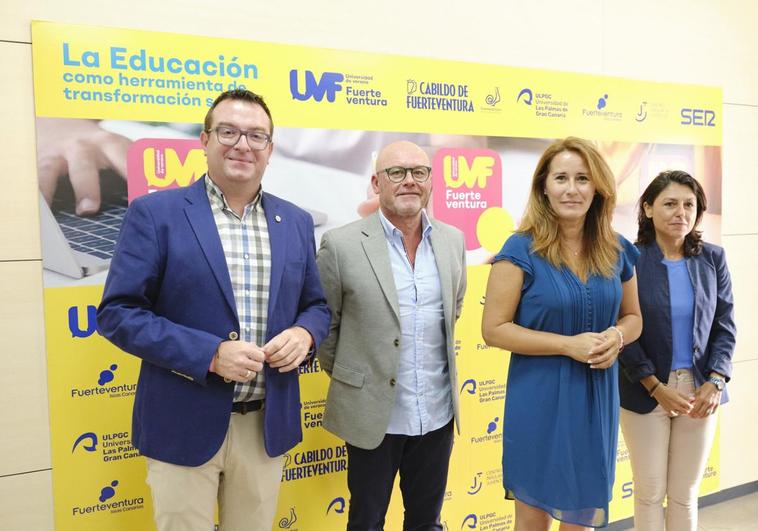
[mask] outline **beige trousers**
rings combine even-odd
[[[244,414],[232,413],[229,429],[220,449],[207,463],[196,467],[179,466],[148,458],[147,482],[151,488],[157,531],[213,531],[215,507],[218,501],[220,531],[270,531],[275,515],[282,471],[282,456],[271,458],[266,454],[263,439],[263,410]]]
[[[697,508],[699,487],[713,440],[717,421],[716,414],[697,420],[685,415],[673,417],[659,405],[649,414],[639,414],[622,408],[620,416],[621,428],[629,451],[634,483],[634,523],[636,531],[694,531],[697,527]],[[680,369],[670,373],[668,385],[686,396],[693,396],[695,389],[691,370]],[[667,498],[667,508],[664,519],[663,502]]]

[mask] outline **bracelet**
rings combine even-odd
[[[610,326],[609,328],[613,330],[618,334],[619,338],[619,345],[618,352],[622,351],[624,347],[624,339],[623,334],[620,329],[615,326]]]
[[[654,397],[653,396],[658,388],[661,384],[661,383],[659,380],[658,382],[654,384],[654,385],[648,392],[648,393],[650,397]]]

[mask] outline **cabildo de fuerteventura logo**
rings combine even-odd
[[[582,108],[582,115],[583,117],[604,119],[603,120],[616,122],[623,119],[623,113],[618,111],[614,111],[610,101],[612,101],[609,93],[603,93],[596,98],[595,109]]]
[[[407,109],[462,112],[475,112],[474,106],[469,93],[469,88],[467,84],[409,79],[406,82],[406,105]]]
[[[144,508],[144,497],[136,497],[119,499],[119,480],[112,480],[111,482],[102,487],[96,503],[90,505],[76,506],[72,507],[72,516],[77,517],[103,512],[118,513],[140,509]]]
[[[105,397],[116,398],[129,397],[135,395],[137,383],[125,383],[121,384],[117,383],[118,364],[112,363],[100,371],[97,380],[97,385],[84,388],[73,387],[69,393],[72,398]]]

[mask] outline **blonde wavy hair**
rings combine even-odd
[[[616,188],[613,173],[595,146],[589,141],[574,136],[552,142],[541,157],[534,172],[530,194],[524,215],[518,229],[519,233],[530,235],[533,239],[532,250],[543,257],[556,268],[567,265],[568,261],[560,243],[558,218],[544,192],[552,160],[558,154],[567,151],[575,153],[582,158],[589,172],[589,177],[596,189],[595,195],[585,218],[583,236],[584,256],[580,259],[578,275],[585,282],[591,273],[608,278],[614,274],[620,248],[618,238],[611,226],[611,222],[616,203]]]

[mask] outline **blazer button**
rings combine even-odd
[[[394,342],[394,346],[399,347],[400,344],[400,340],[399,339],[395,339]]]
[[[396,380],[395,378],[391,378],[389,381],[390,386],[395,386],[396,384]]]
[[[237,340],[239,337],[238,333],[235,331],[231,331],[228,336],[230,340]]]

